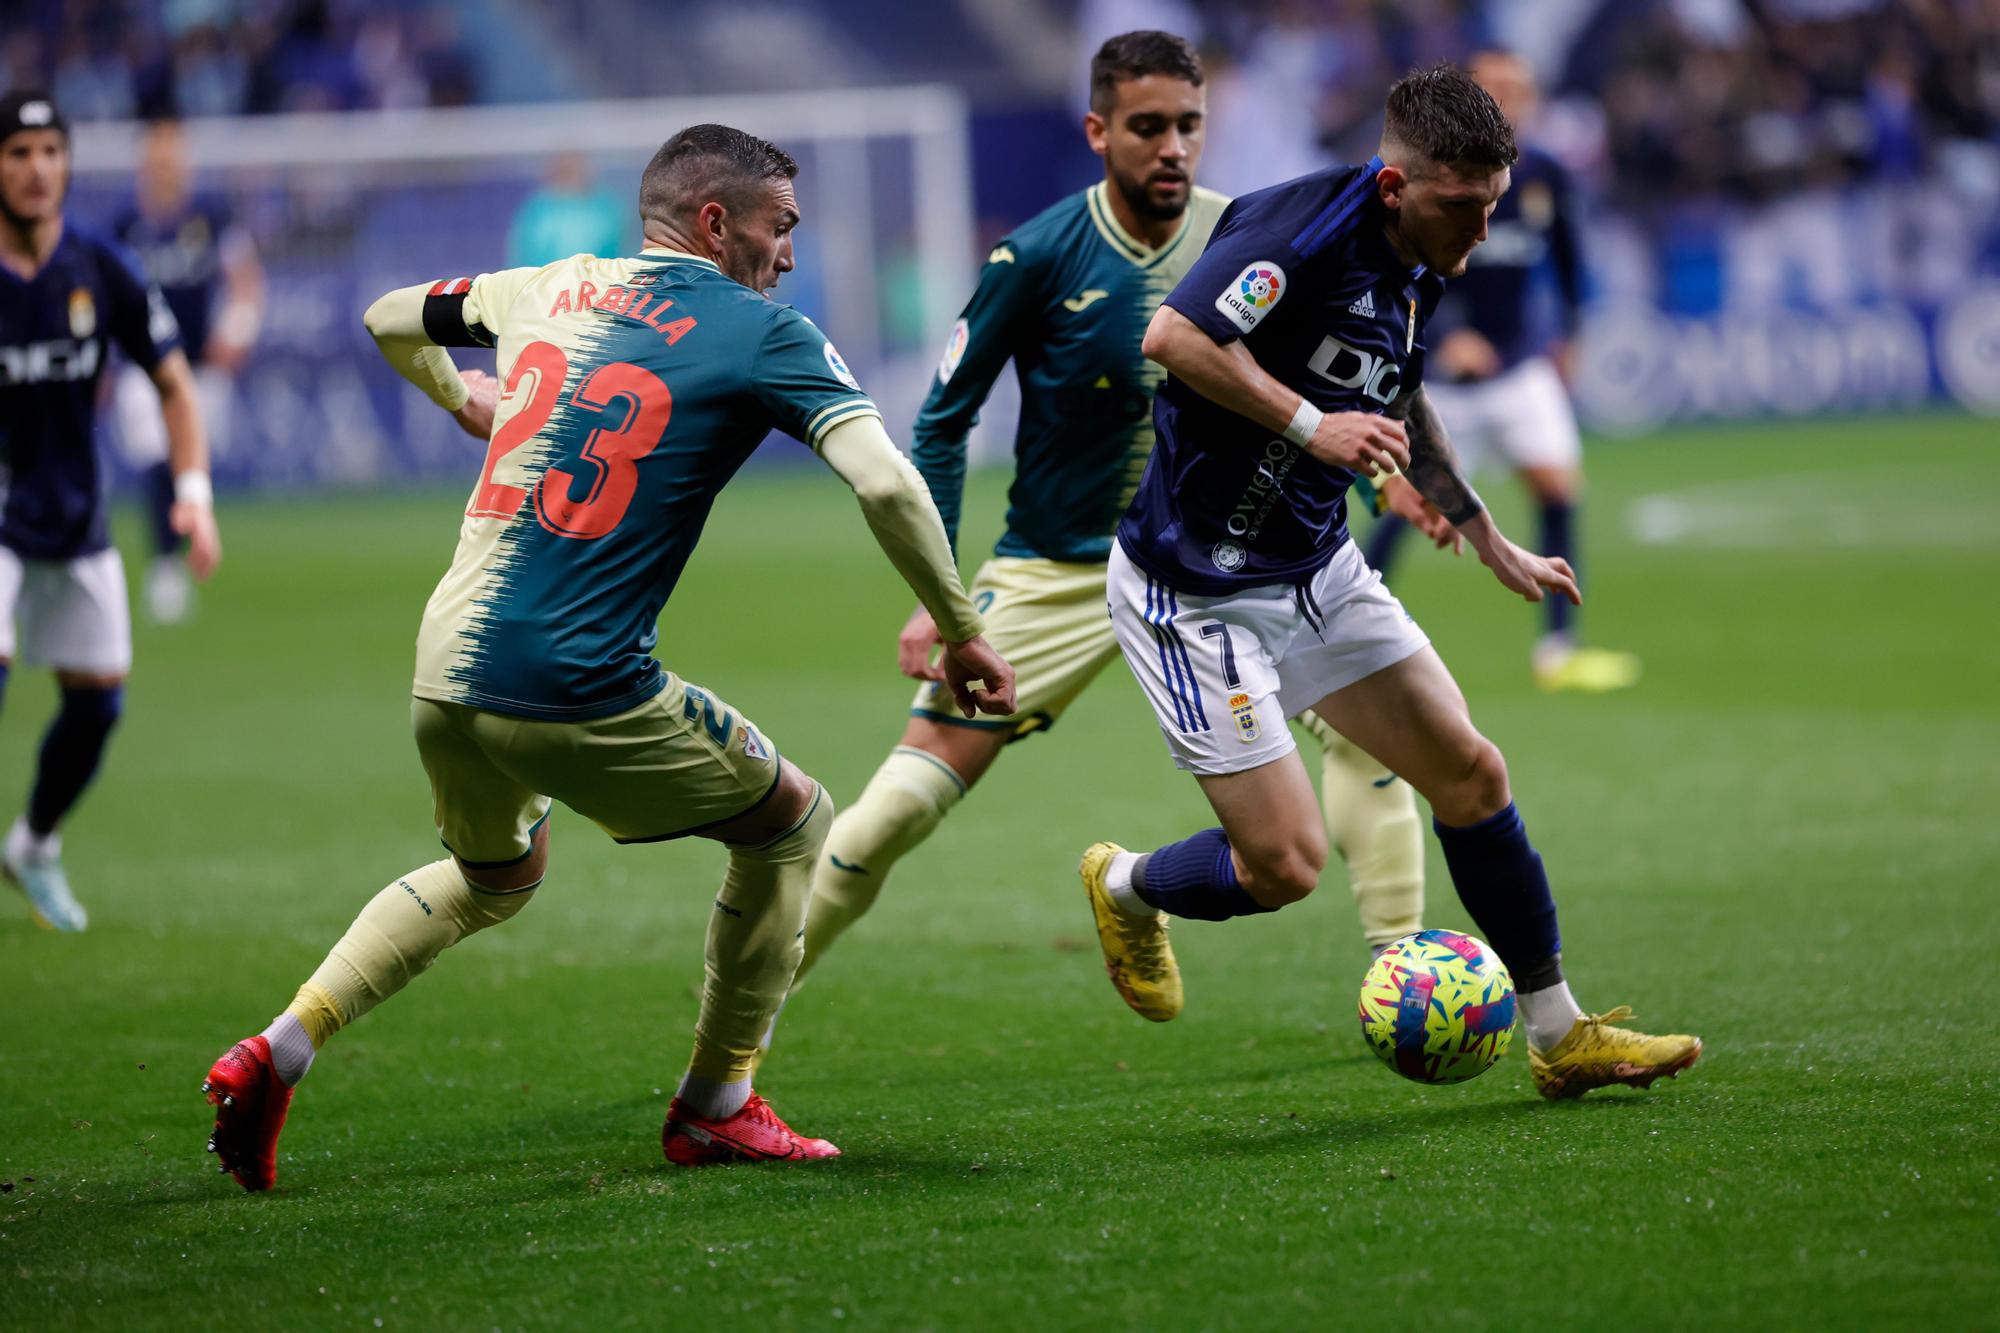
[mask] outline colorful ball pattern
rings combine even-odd
[[[1281,282],[1277,273],[1268,268],[1260,268],[1243,275],[1240,285],[1241,296],[1253,307],[1262,308],[1276,301],[1280,292]]]
[[[1481,940],[1451,931],[1425,930],[1397,940],[1375,959],[1364,978],[1359,997],[1359,1017],[1364,1040],[1384,1063],[1406,1078],[1425,1083],[1457,1083],[1476,1077],[1494,1064],[1509,1048],[1516,1015],[1516,997],[1511,978],[1497,956]]]

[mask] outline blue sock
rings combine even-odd
[[[4,698],[11,671],[11,663],[0,662],[0,704],[4,704]]]
[[[163,460],[146,468],[141,477],[149,525],[152,534],[155,553],[160,556],[172,556],[182,551],[184,539],[172,529],[171,514],[175,496],[174,477],[170,462]]]
[[[1133,868],[1132,886],[1136,897],[1158,910],[1179,917],[1215,921],[1274,910],[1258,904],[1238,883],[1226,834],[1220,827],[1204,830],[1180,842],[1167,845],[1139,858]]]
[[[41,747],[36,780],[30,796],[27,819],[30,830],[40,837],[49,835],[75,803],[96,772],[110,734],[122,708],[122,687],[114,686],[108,689],[94,688],[63,689],[60,710],[47,731]]]
[[[1389,513],[1378,518],[1371,529],[1364,556],[1370,566],[1385,579],[1400,538],[1409,525],[1407,521],[1395,514]]]
[[[1579,559],[1576,552],[1573,529],[1574,505],[1567,500],[1542,503],[1540,510],[1541,540],[1541,555],[1567,560],[1580,577]],[[1550,595],[1545,600],[1548,633],[1556,635],[1570,634],[1575,609],[1565,597]]]
[[[1530,843],[1516,806],[1510,802],[1503,810],[1474,825],[1456,828],[1433,820],[1456,891],[1484,937],[1509,969],[1518,991],[1527,993],[1562,981],[1559,959],[1561,944],[1555,904],[1541,858]]]

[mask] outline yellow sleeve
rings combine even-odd
[[[470,395],[445,348],[453,346],[493,347],[497,342],[511,307],[539,269],[521,268],[397,289],[376,300],[364,315],[364,322],[386,361],[446,411],[457,411]]]
[[[983,634],[983,622],[961,584],[952,550],[936,508],[917,470],[894,446],[877,415],[853,417],[833,427],[821,439],[819,451],[824,460],[852,487],[878,544],[936,622],[941,638],[959,643]]]

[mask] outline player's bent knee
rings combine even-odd
[[[128,677],[125,673],[98,673],[64,670],[55,672],[58,685],[63,691],[91,690],[96,691],[107,691],[120,689]],[[0,666],[9,665],[0,661]]]
[[[527,855],[517,862],[502,866],[468,866],[464,861],[454,858],[461,874],[469,885],[488,894],[515,894],[539,885],[546,876],[549,854],[549,827],[552,820],[545,818],[535,832]]]
[[[1447,825],[1463,827],[1478,823],[1501,811],[1512,799],[1508,772],[1504,757],[1498,747],[1481,736],[1467,757],[1461,774],[1448,791],[1432,799],[1436,817]]]
[[[816,800],[824,803],[830,817],[831,803],[815,780],[794,764],[782,761],[780,773],[772,790],[757,806],[740,817],[706,832],[702,835],[724,843],[755,846],[780,836],[797,825],[812,809]]]
[[[1012,733],[994,728],[955,726],[927,717],[913,715],[899,743],[901,747],[918,749],[946,763],[966,788],[976,784],[995,761]]]

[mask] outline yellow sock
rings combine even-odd
[[[367,905],[285,1011],[298,1019],[317,1051],[329,1037],[408,984],[411,979],[429,967],[444,950],[470,934],[512,918],[536,892],[533,887],[506,894],[488,892],[469,885],[453,860],[445,859],[411,872],[382,889]]]
[[[759,846],[730,845],[729,865],[711,917],[707,939],[705,981],[689,1073],[720,1085],[749,1079],[759,1047],[791,985],[803,950],[802,940],[813,871],[834,820],[831,800],[819,789],[810,808],[790,830]]]
[[[828,947],[872,906],[893,864],[923,841],[966,792],[965,782],[943,760],[912,747],[898,747],[884,762],[857,800],[835,819],[814,875],[803,957],[794,985],[801,982]]]
[[[1298,719],[1321,742],[1323,763],[1322,798],[1330,840],[1345,861],[1365,938],[1373,948],[1421,929],[1424,900],[1424,831],[1412,788],[1309,711]]]

